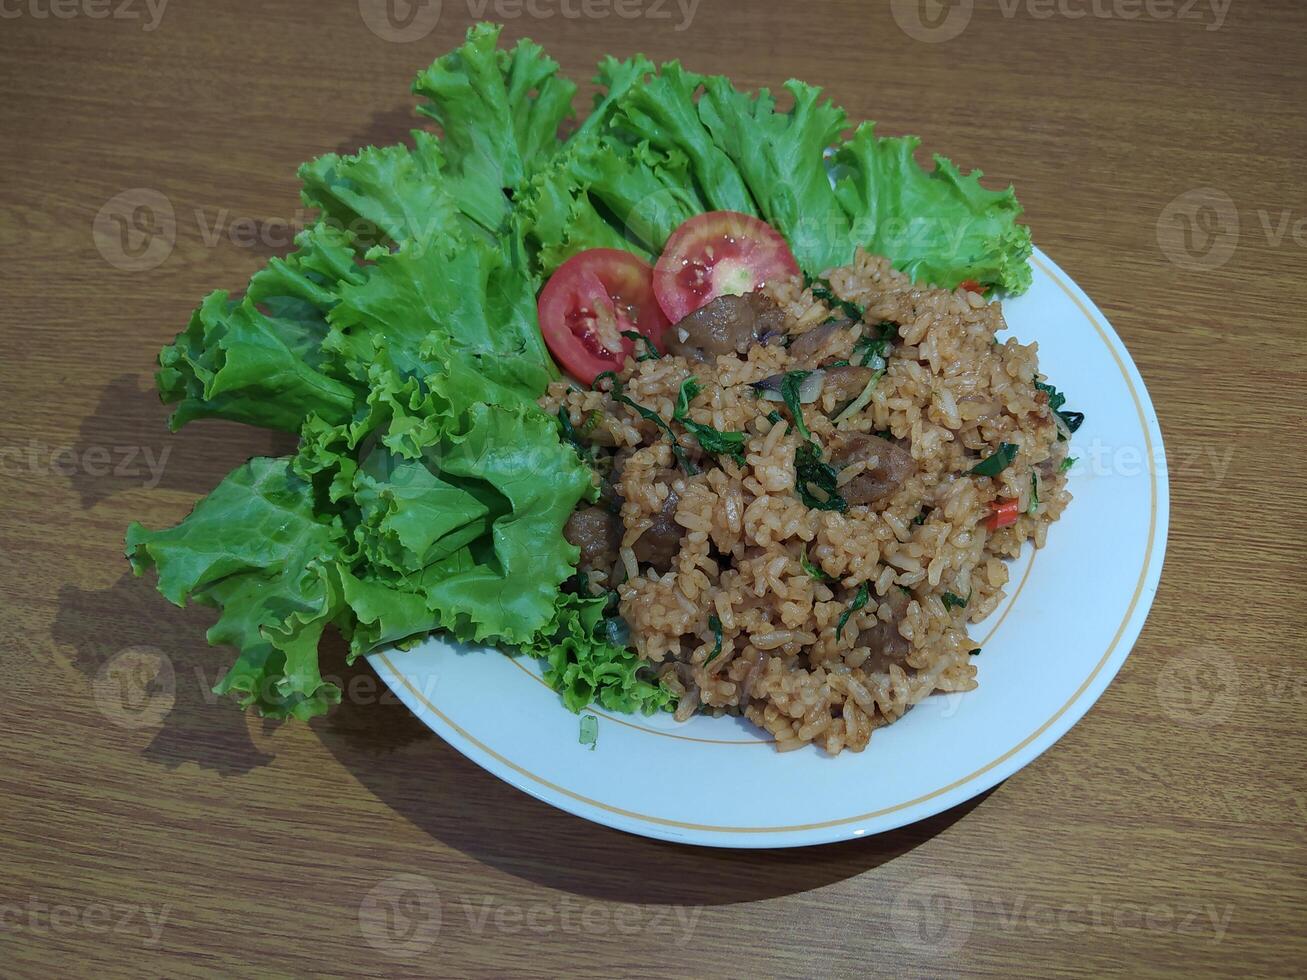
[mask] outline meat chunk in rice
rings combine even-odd
[[[679,550],[685,529],[674,520],[679,500],[677,493],[672,490],[658,515],[653,518],[653,523],[635,542],[632,549],[638,562],[649,565],[660,574],[668,572]]]
[[[871,368],[852,365],[828,368],[824,378],[822,391],[823,395],[831,395],[836,405],[841,406],[858,398],[877,373]]]
[[[815,358],[832,338],[843,331],[849,330],[854,326],[854,322],[846,318],[821,324],[795,337],[789,345],[790,356],[797,362],[806,366],[816,366]]]
[[[916,462],[908,451],[897,444],[876,436],[861,434],[853,434],[845,437],[831,449],[831,462],[838,470],[861,463],[863,470],[841,486],[841,494],[850,505],[871,505],[889,500],[917,470]]]
[[[568,542],[580,549],[579,569],[586,572],[610,572],[617,560],[622,534],[622,525],[618,516],[598,505],[579,509],[570,516],[564,528],[564,536]]]
[[[756,343],[768,343],[785,332],[784,313],[759,292],[743,296],[727,295],[719,297],[682,319],[669,332],[668,352],[695,362],[710,363],[718,356],[726,354],[744,354]]]
[[[897,585],[892,585],[888,594],[880,601],[889,607],[891,615],[889,620],[881,620],[875,626],[862,630],[855,645],[870,648],[873,661],[867,665],[872,669],[887,669],[890,663],[901,663],[907,656],[911,648],[910,642],[899,632],[899,625],[906,613],[910,602],[910,595]]]

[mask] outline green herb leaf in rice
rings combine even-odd
[[[843,633],[844,629],[852,615],[865,607],[869,601],[870,593],[869,585],[864,582],[859,588],[853,601],[840,617],[837,624],[836,635],[838,639]]]
[[[828,574],[819,566],[813,563],[805,552],[800,561],[801,567],[810,577],[816,581],[822,582],[831,581],[833,577]]]
[[[644,350],[634,359],[638,362],[661,359],[661,355],[651,339],[636,331],[622,331],[621,336],[632,341],[639,349],[643,344]]]
[[[1002,443],[996,451],[969,470],[970,475],[990,477],[996,477],[1011,465],[1018,453],[1018,446],[1008,443]]]
[[[795,451],[796,492],[802,501],[811,509],[844,513],[848,508],[848,503],[840,494],[838,488],[838,474],[834,467],[822,460],[820,449],[811,442],[803,442]]]
[[[724,455],[730,457],[739,465],[745,465],[744,445],[746,440],[746,434],[741,431],[721,431],[711,426],[693,421],[688,416],[690,403],[702,390],[695,377],[690,377],[685,380],[680,387],[673,420],[680,423],[697,441],[704,451],[712,455]]]
[[[722,652],[723,644],[723,629],[722,624],[719,618],[716,614],[711,614],[708,621],[710,627],[713,632],[715,640],[714,648],[708,657],[704,661],[705,665],[715,659]]]
[[[804,420],[802,409],[802,397],[799,386],[814,372],[803,370],[787,372],[782,380],[780,388],[783,400],[790,412],[797,430],[804,439],[811,439],[811,434]]]
[[[623,384],[614,372],[604,372],[596,377],[592,386],[596,388],[602,379],[611,379],[610,397],[633,410],[644,419],[654,424],[666,434],[671,444],[672,452],[687,475],[695,475],[700,471],[680,444],[675,433],[667,422],[655,412],[637,403],[625,394]]]

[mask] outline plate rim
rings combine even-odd
[[[884,809],[832,820],[785,827],[730,827],[698,824],[641,814],[582,796],[525,769],[484,744],[434,706],[389,659],[387,650],[369,655],[369,662],[389,688],[412,712],[448,744],[487,771],[534,798],[583,819],[642,836],[697,846],[756,849],[818,845],[883,833],[928,818],[978,796],[1031,763],[1060,740],[1101,697],[1132,651],[1153,605],[1165,559],[1169,526],[1169,475],[1165,466],[1150,465],[1150,531],[1139,579],[1119,628],[1099,662],[1061,708],[1030,734],[975,771],[929,793]],[[1064,270],[1037,246],[1029,260],[1063,290],[1098,333],[1121,370],[1138,412],[1150,460],[1165,459],[1164,439],[1152,399],[1127,347],[1098,307]]]

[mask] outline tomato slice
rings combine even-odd
[[[730,294],[741,295],[757,289],[766,282],[799,274],[799,266],[785,240],[776,230],[757,218],[739,212],[719,211],[699,215],[684,222],[669,238],[654,271],[654,292],[664,313],[674,324],[719,296]]]
[[[588,386],[601,373],[620,370],[636,344],[621,334],[636,330],[659,348],[669,324],[654,296],[652,285],[653,267],[631,253],[615,249],[591,249],[571,257],[558,268],[543,289],[538,300],[538,315],[542,334],[552,355],[571,375]]]

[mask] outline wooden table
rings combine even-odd
[[[206,693],[226,662],[202,637],[209,613],[174,609],[128,572],[120,551],[126,523],[169,524],[246,456],[285,450],[284,439],[227,424],[203,424],[171,437],[151,387],[152,358],[211,287],[240,288],[299,220],[295,165],[323,151],[398,140],[414,124],[407,89],[414,72],[458,42],[477,4],[446,0],[438,23],[376,20],[374,4],[215,1],[147,7],[139,0],[0,0],[3,300],[0,310],[3,709],[0,722],[0,977],[302,974],[751,976],[1170,973],[1300,974],[1307,969],[1304,762],[1307,691],[1303,615],[1307,258],[1305,6],[1288,0],[1210,5],[1077,0],[958,3],[914,20],[914,3],[697,2],[687,31],[676,3],[622,5],[541,0],[506,31],[535,36],[579,79],[602,54],[642,50],[759,86],[794,76],[820,83],[849,110],[1018,187],[1037,241],[1097,300],[1128,344],[1156,401],[1168,446],[1173,514],[1167,566],[1150,620],[1129,662],[1098,705],[1055,749],[990,793],[952,812],[877,839],[786,853],[713,852],[671,846],[592,826],[536,802],[476,768],[423,729],[359,667],[349,704],[311,725],[267,726]],[[124,191],[143,188],[167,198],[177,215],[172,251],[106,257],[91,235],[97,213]],[[105,667],[131,647],[163,652],[175,670],[175,703],[133,714],[113,708],[122,678]],[[399,874],[418,875],[430,890],[391,910],[413,929],[412,957],[386,957],[370,944]],[[522,6],[493,0],[484,16],[512,17]]]

